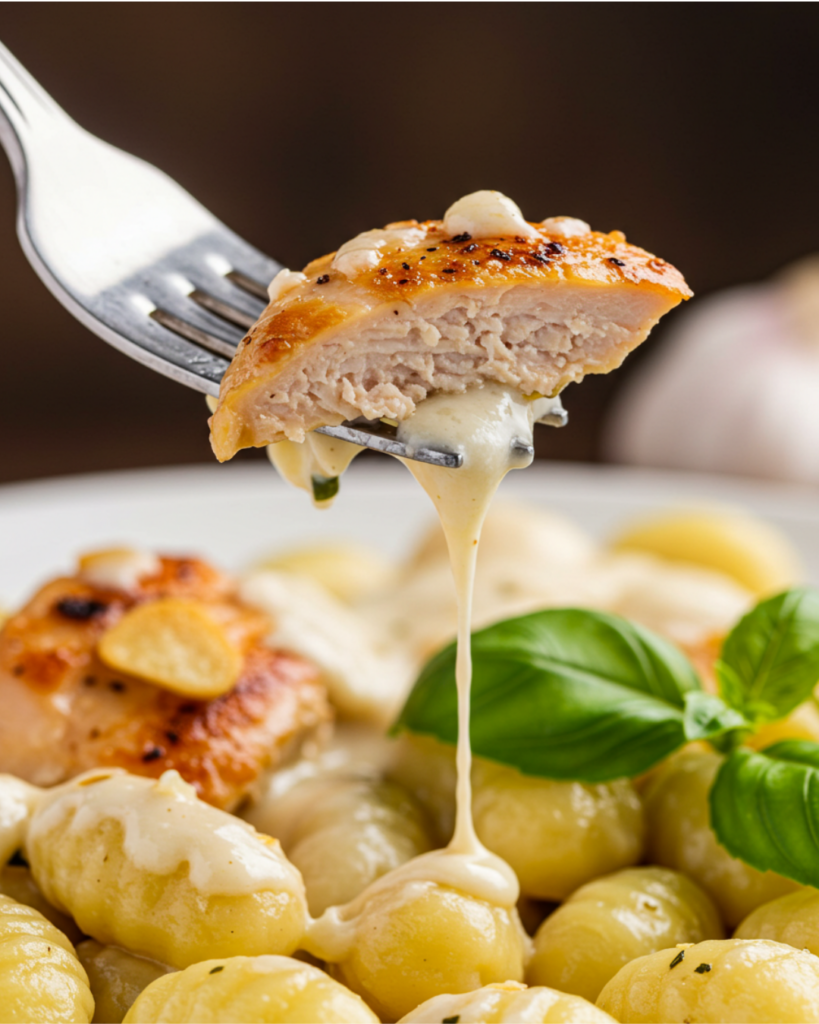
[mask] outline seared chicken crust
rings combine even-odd
[[[488,380],[510,385],[527,394],[553,395],[588,373],[605,373],[615,368],[646,336],[661,316],[691,294],[680,273],[672,265],[626,242],[622,232],[600,233],[571,218],[553,218],[540,224],[525,222],[529,235],[486,237],[446,233],[443,221],[408,221],[387,225],[372,261],[339,260],[346,248],[308,264],[304,279],[280,291],[242,342],[222,382],[219,405],[211,421],[211,442],[219,460],[230,459],[239,449],[288,439],[301,442],[308,431],[356,417],[406,419],[431,391],[459,392]]]
[[[127,590],[97,586],[79,577],[60,578],[47,584],[0,630],[0,769],[39,785],[53,785],[96,766],[118,766],[136,774],[157,777],[168,769],[177,769],[205,800],[220,807],[235,807],[265,770],[276,766],[331,717],[329,705],[316,668],[302,657],[264,647],[260,641],[270,626],[266,616],[238,603],[229,580],[198,558],[161,558],[158,570]],[[135,605],[163,597],[185,597],[207,602],[209,610],[244,654],[238,683],[224,696],[211,700],[193,700],[105,666],[95,650],[101,635]]]

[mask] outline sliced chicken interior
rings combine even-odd
[[[622,232],[599,233],[575,218],[556,217],[537,223],[527,222],[509,199],[496,192],[478,192],[453,204],[442,221],[405,221],[359,235],[338,250],[309,264],[301,274],[283,270],[270,285],[270,304],[242,342],[222,382],[220,400],[211,421],[212,444],[219,460],[230,459],[239,449],[287,440],[300,442],[317,427],[356,418],[406,420],[430,393],[460,393],[491,380],[524,393],[552,396],[589,373],[605,373],[617,367],[665,313],[691,294],[680,273],[670,264],[627,242]]]

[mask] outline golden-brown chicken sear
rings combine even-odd
[[[431,392],[459,393],[492,380],[527,394],[555,395],[570,382],[614,369],[646,336],[661,316],[691,294],[680,273],[670,264],[628,243],[620,232],[599,233],[575,218],[557,217],[538,223],[525,222],[515,204],[497,192],[481,192],[462,198],[449,209],[443,221],[405,221],[357,236],[334,253],[312,262],[303,273],[281,272],[270,286],[271,303],[241,344],[222,382],[219,405],[210,424],[215,455],[223,461],[242,448],[288,440],[303,441],[306,432],[354,418],[405,420]]]
[[[110,573],[105,557],[85,559],[86,571],[48,583],[17,613],[4,622],[0,635],[0,769],[39,785],[53,785],[95,766],[120,766],[134,773],[156,777],[171,767],[194,785],[202,798],[220,807],[235,807],[265,769],[275,767],[331,718],[325,690],[314,666],[303,658],[262,645],[270,624],[266,616],[239,603],[229,580],[203,561],[191,558],[147,558],[143,555],[142,574]],[[102,638],[131,611],[168,598],[194,602],[212,618],[238,653],[238,678],[229,690],[213,700],[195,699],[111,667],[102,660],[97,649]],[[120,553],[119,563],[128,562],[128,553]]]

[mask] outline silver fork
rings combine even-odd
[[[17,234],[27,258],[50,291],[86,327],[119,350],[160,373],[208,395],[218,396],[219,384],[240,340],[268,303],[266,284],[283,267],[231,231],[168,176],[153,166],[92,136],[72,120],[1,43],[0,48],[0,140],[13,167],[18,193]],[[395,428],[379,421],[355,420],[339,426],[318,428],[320,432],[373,449],[452,468],[462,465],[461,454],[427,447],[410,453],[395,435]],[[559,406],[542,421],[561,427],[568,418]]]

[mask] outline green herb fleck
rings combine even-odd
[[[311,478],[313,493],[313,498],[316,503],[320,503],[331,500],[337,495],[339,488],[339,477],[325,477],[314,474]]]
[[[674,958],[669,965],[669,969],[672,969],[682,962],[684,958],[685,954],[685,950],[681,950]]]
[[[456,1015],[441,1019],[443,1024],[459,1024],[460,1020],[460,1015]]]
[[[220,972],[224,970],[224,966],[223,965],[219,965],[212,968],[209,972],[210,975]]]
[[[696,973],[700,974],[704,974],[710,972],[712,968],[712,965],[707,963],[701,963],[694,969]]]

